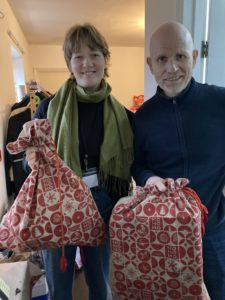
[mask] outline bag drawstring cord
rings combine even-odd
[[[185,186],[184,191],[185,192],[191,196],[195,201],[197,205],[201,212],[201,225],[202,235],[206,234],[205,233],[205,225],[208,219],[208,211],[205,205],[203,205],[200,199],[196,193],[190,188]]]
[[[63,272],[65,272],[67,268],[67,261],[65,255],[64,238],[63,220],[64,216],[62,207],[63,201],[63,199],[62,194],[60,186],[61,185],[60,172],[60,162],[59,157],[57,153],[57,149],[55,144],[54,143],[56,158],[57,178],[57,187],[59,194],[60,213],[61,217],[61,228],[62,246],[62,254],[60,260],[60,270]]]

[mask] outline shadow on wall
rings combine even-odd
[[[10,106],[4,110],[0,110],[0,149],[1,153],[0,166],[0,210],[0,219],[1,219],[7,207],[8,200],[6,186],[5,172],[4,155],[5,144],[6,128],[7,121],[6,120],[7,118],[5,117],[9,115],[8,111],[10,110]]]

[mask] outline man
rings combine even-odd
[[[150,41],[150,57],[148,57],[147,62],[157,82],[158,86],[156,94],[139,109],[134,118],[134,146],[135,156],[132,170],[133,176],[137,184],[143,186],[147,184],[155,185],[160,191],[165,191],[164,178],[188,178],[190,182],[190,187],[196,191],[203,203],[208,209],[209,214],[206,226],[206,233],[203,239],[204,278],[208,290],[212,300],[225,300],[225,198],[223,194],[223,188],[225,184],[225,88],[197,83],[192,77],[192,73],[199,52],[193,48],[193,40],[188,30],[181,24],[174,22],[169,22],[160,26],[153,34]]]

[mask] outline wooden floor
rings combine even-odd
[[[75,295],[74,300],[88,300],[88,292],[87,287],[85,281],[83,272],[82,271],[77,274],[75,279],[74,282],[74,292],[73,294]],[[118,296],[114,295],[113,298],[113,300],[120,300],[120,298]]]
[[[85,281],[83,272],[81,270],[76,276],[75,280],[74,281],[74,285],[73,290],[74,300],[76,299],[84,300],[88,300],[88,292]]]

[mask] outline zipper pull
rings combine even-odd
[[[176,99],[173,99],[173,104],[176,105]]]

